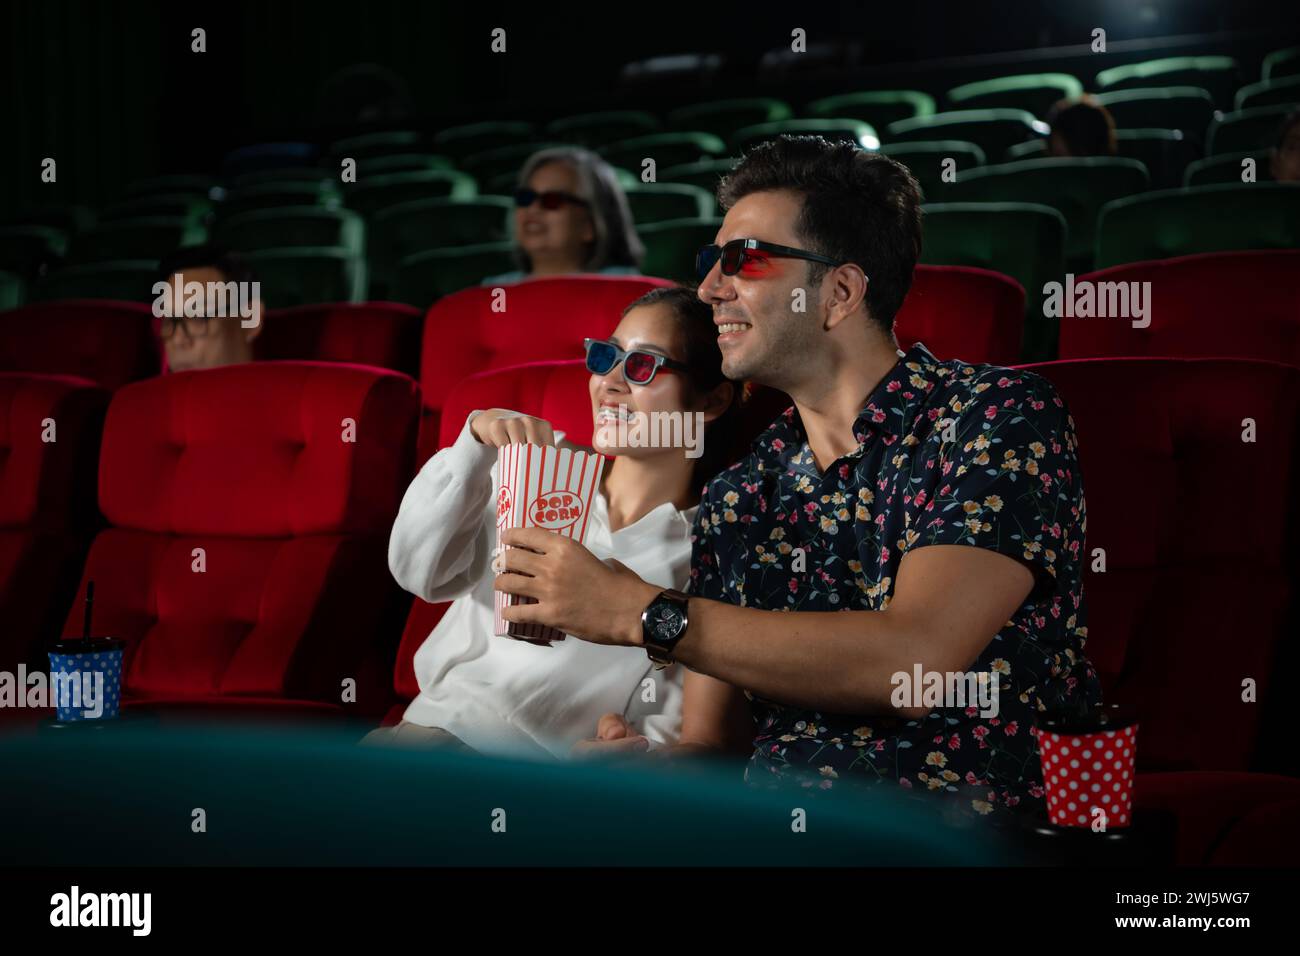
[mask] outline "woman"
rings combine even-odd
[[[629,741],[646,746],[676,742],[681,719],[681,674],[678,668],[656,672],[641,649],[606,647],[570,638],[546,647],[493,634],[495,518],[494,494],[497,447],[513,443],[554,444],[557,437],[548,422],[501,408],[471,414],[455,444],[438,452],[422,469],[406,492],[390,539],[389,566],[400,585],[429,602],[455,601],[413,658],[420,691],[398,725],[372,734],[374,742],[463,745],[477,751],[506,756],[565,757],[576,742],[590,737],[602,715],[620,712],[633,730]],[[612,457],[590,511],[585,545],[600,559],[615,558],[664,588],[686,588],[689,572],[691,524],[704,482],[724,466],[738,390],[723,376],[712,310],[686,288],[655,288],[628,306],[609,341],[588,341],[589,389],[595,428],[592,444]],[[706,424],[701,455],[687,458],[683,448],[642,447],[629,433],[628,417],[658,412],[698,413]]]
[[[482,285],[497,285],[534,277],[577,273],[638,274],[645,249],[636,234],[626,197],[610,165],[590,151],[571,147],[557,147],[536,152],[524,164],[517,184],[514,229],[519,270],[483,279]]]

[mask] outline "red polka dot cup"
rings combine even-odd
[[[1133,817],[1133,794],[1138,724],[1132,714],[1123,714],[1116,708],[1104,708],[1087,715],[1038,720],[1036,730],[1049,822],[1059,826],[1112,830],[1131,826]]]

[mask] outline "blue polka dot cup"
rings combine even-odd
[[[120,706],[124,641],[110,638],[63,639],[49,652],[51,685],[50,692],[55,704],[58,722],[69,722],[110,719],[118,716]]]

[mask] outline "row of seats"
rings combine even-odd
[[[1126,318],[1044,317],[1042,294],[1025,295],[1024,287],[1004,276],[974,267],[918,265],[911,290],[896,320],[896,335],[905,345],[922,340],[938,354],[1000,364],[1015,364],[1027,339],[1058,339],[1061,358],[1214,354],[1274,360],[1300,366],[1300,250],[1218,253],[1125,265],[1078,276],[1074,283],[1149,283],[1149,324],[1139,328]],[[647,278],[584,276],[532,280],[507,288],[506,311],[493,311],[494,292],[483,287],[466,290],[436,302],[427,312],[396,303],[339,303],[269,311],[254,346],[258,359],[302,359],[361,363],[395,370],[419,379],[425,406],[420,461],[435,450],[444,401],[455,383],[470,373],[540,359],[575,357],[581,337],[611,328],[623,304],[664,281]],[[69,301],[28,306],[0,313],[0,370],[77,375],[113,389],[160,372],[161,356],[149,307],[121,302]],[[1047,269],[1025,276],[1032,289],[1063,276]],[[1029,254],[1036,254],[1037,233],[1026,230],[1016,238]],[[1225,316],[1233,317],[1225,334]]]
[[[113,394],[101,435],[96,423],[108,394],[93,383],[7,373],[0,377],[6,453],[0,475],[6,488],[4,549],[22,560],[2,563],[5,621],[44,621],[64,615],[63,633],[80,634],[81,612],[60,575],[42,576],[33,590],[29,568],[66,568],[92,527],[79,522],[97,506],[107,526],[95,536],[79,578],[96,582],[96,629],[127,640],[126,693],[140,700],[262,706],[293,701],[343,714],[342,680],[358,681],[360,711],[375,717],[416,692],[410,658],[444,608],[414,602],[398,651],[401,617],[409,607],[387,575],[384,544],[400,498],[414,470],[419,399],[412,380],[385,370],[339,364],[274,362],[158,377],[126,386]],[[1300,368],[1236,359],[1126,358],[1067,361],[1029,366],[1061,389],[1076,421],[1089,498],[1089,648],[1110,700],[1133,705],[1142,713],[1141,768],[1152,771],[1256,769],[1289,759],[1269,735],[1277,685],[1294,650],[1284,639],[1298,589],[1293,540],[1300,517],[1293,489],[1300,478]],[[582,361],[531,363],[472,375],[448,399],[441,435],[446,441],[473,408],[504,406],[547,417],[579,441],[590,440],[591,420]],[[5,658],[38,663],[44,634],[9,627]],[[774,406],[769,400],[750,412],[740,431],[747,440],[766,424]],[[97,494],[86,480],[86,450],[99,448]],[[1249,495],[1225,493],[1225,476],[1249,476]],[[1242,679],[1255,680],[1258,705],[1242,701]],[[50,418],[58,422],[59,442],[40,440]],[[1246,418],[1254,421],[1254,441],[1241,440]]]

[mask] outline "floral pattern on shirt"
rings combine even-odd
[[[857,448],[819,472],[794,407],[787,410],[755,443],[753,453],[708,483],[693,533],[692,592],[742,606],[787,611],[882,610],[889,606],[900,561],[909,550],[935,544],[986,547],[1026,563],[1035,573],[1035,589],[969,668],[998,680],[999,716],[984,719],[976,706],[933,708],[924,719],[909,720],[900,715],[843,715],[788,706],[747,693],[755,723],[754,749],[745,777],[753,785],[824,789],[885,781],[908,790],[949,794],[967,816],[1042,808],[1043,787],[1032,730],[1035,712],[1100,703],[1100,684],[1083,651],[1087,633],[1082,588],[1086,511],[1073,422],[1051,383],[1029,372],[939,360],[917,343],[876,387],[855,424]],[[795,548],[803,550],[806,568],[796,571]]]

